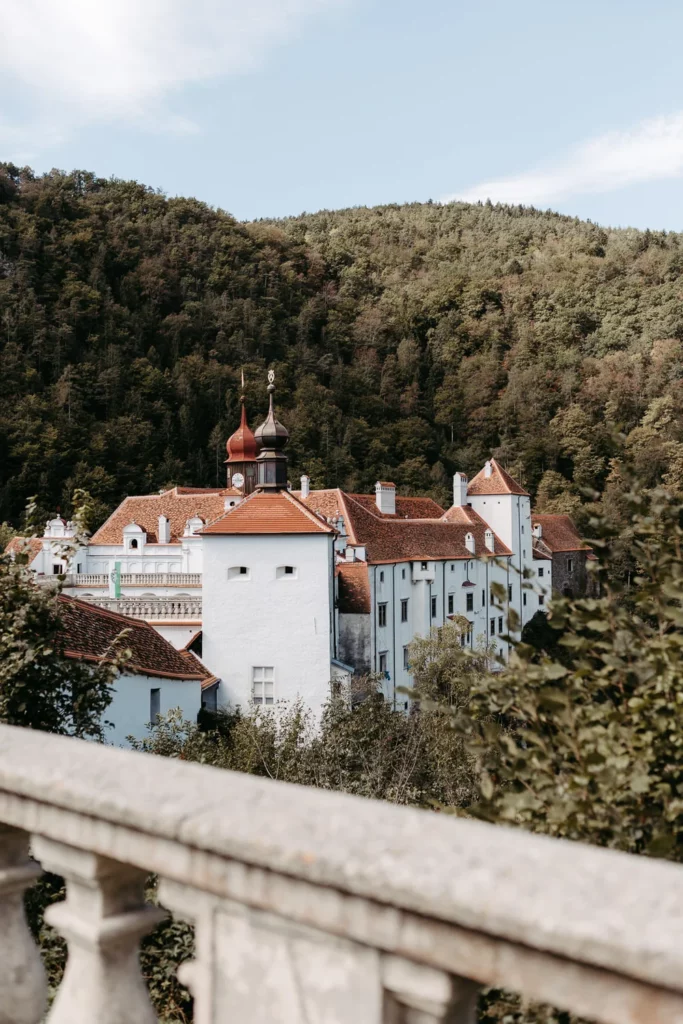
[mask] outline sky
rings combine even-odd
[[[466,0],[117,0],[113,5],[84,0],[0,0],[0,158],[44,172],[52,168],[90,170],[101,176],[138,180],[172,195],[194,196],[243,220],[352,206],[415,201],[490,200],[549,208],[608,225],[683,231],[683,5],[677,0]]]

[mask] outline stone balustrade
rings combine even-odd
[[[297,1024],[475,1024],[477,995],[483,985],[501,986],[606,1024],[681,1024],[683,1020],[683,867],[533,835],[514,830],[55,736],[0,725],[0,1022],[37,1024],[44,1010],[45,980],[23,915],[20,894],[40,872],[35,863],[66,878],[66,900],[48,909],[48,919],[67,940],[69,953],[65,976],[49,1014],[48,1024],[154,1024],[137,959],[138,940],[155,925],[161,911],[144,903],[143,882],[150,871],[158,875],[161,906],[196,926],[196,958],[181,968],[181,979],[195,995],[195,1024],[287,1022]]]
[[[121,573],[121,586],[128,587],[167,587],[202,588],[202,573]],[[107,573],[79,573],[60,576],[35,576],[36,581],[41,584],[57,586],[61,582],[65,588],[83,587],[92,588],[105,588],[109,586],[110,578]]]
[[[194,621],[201,620],[202,612],[202,597],[173,597],[139,598],[129,597],[113,598],[93,596],[85,599],[91,603],[128,617],[148,621],[162,620],[167,621]]]

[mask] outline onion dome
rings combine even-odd
[[[239,427],[228,440],[226,445],[228,456],[227,462],[243,462],[256,460],[258,452],[258,445],[254,434],[248,426],[247,421],[244,396],[242,396],[241,421]]]
[[[282,451],[286,446],[289,440],[289,434],[286,428],[275,418],[273,403],[273,393],[275,389],[273,371],[271,370],[268,377],[269,381],[267,390],[269,394],[269,410],[266,419],[255,431],[255,438],[261,452],[265,450],[272,451]]]

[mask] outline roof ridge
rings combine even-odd
[[[307,508],[302,501],[298,499],[287,490],[280,491],[295,507],[304,512],[307,517],[319,527],[335,532],[333,528],[328,524],[326,520],[324,522],[320,515]]]

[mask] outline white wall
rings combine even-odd
[[[219,704],[250,706],[252,698],[253,666],[273,666],[275,700],[292,700],[300,695],[313,710],[319,710],[329,695],[333,649],[333,576],[331,535],[303,535],[204,536],[204,568],[202,579],[203,621],[202,661],[221,679],[218,698]],[[250,572],[247,577],[227,578],[230,566],[246,566]],[[296,571],[295,577],[276,578],[276,568],[292,565]]]
[[[201,706],[201,684],[199,680],[180,680],[142,675],[120,674],[114,682],[114,698],[102,718],[114,724],[109,728],[105,728],[105,741],[116,746],[127,746],[126,738],[130,735],[142,740],[147,734],[147,725],[150,720],[150,690],[160,689],[160,714],[166,714],[173,708],[180,707],[184,718],[194,722]]]
[[[169,624],[156,624],[153,619],[148,622],[162,637],[171,643],[176,650],[182,649],[197,632],[201,629],[201,625],[196,624],[188,626]]]

